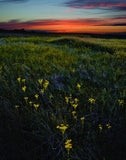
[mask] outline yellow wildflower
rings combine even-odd
[[[49,81],[47,80],[46,79],[43,85],[45,89],[46,89],[49,84]]]
[[[77,82],[77,86],[80,90],[81,86],[79,83],[78,84]]]
[[[17,81],[20,83],[21,79],[20,77],[16,79],[18,80]]]
[[[82,122],[85,118],[86,117],[84,117],[79,118],[81,119]]]
[[[100,132],[101,132],[103,128],[101,124],[99,124],[99,126]]]
[[[120,106],[124,104],[124,100],[122,100],[118,99],[119,104]]]
[[[25,93],[26,89],[26,86],[22,87],[22,89]]]
[[[56,128],[60,128],[59,124]]]
[[[43,96],[44,90],[45,89],[41,89],[41,91],[40,91],[42,94]]]
[[[28,98],[29,97],[24,97],[24,98],[27,103]]]
[[[112,126],[108,126],[108,129],[112,128],[110,127]]]
[[[50,100],[53,96],[51,93],[49,96]]]
[[[38,100],[39,95],[37,94],[35,94],[35,98]]]
[[[22,81],[24,84],[26,80],[24,79],[22,79]]]
[[[38,81],[40,84],[41,85],[42,85],[43,79],[38,79]]]
[[[76,111],[72,111],[73,117],[76,113]]]
[[[110,124],[108,124],[110,123],[106,124],[107,128]]]
[[[37,110],[39,106],[39,104],[34,104],[35,109]]]
[[[32,101],[29,101],[30,106],[32,106]]]
[[[75,102],[71,100],[70,103],[71,105]]]
[[[69,99],[72,99],[72,95],[71,93]]]
[[[76,104],[79,100],[77,98],[74,99],[74,100]]]
[[[72,70],[73,74],[75,71],[74,67]]]
[[[73,105],[74,109],[76,109],[78,105],[79,104],[73,104],[72,107]]]
[[[77,116],[76,115],[72,116],[75,118],[73,119],[77,119]]]
[[[15,107],[16,109],[20,107],[19,105],[15,105]]]
[[[94,104],[96,100],[92,98],[89,98],[89,102],[92,104],[93,102]]]
[[[82,117],[80,118],[82,122],[82,129],[84,125],[84,121],[85,117]]]
[[[69,97],[65,97],[65,98],[67,105],[69,101]]]
[[[57,128],[61,130],[63,137],[64,137],[65,130],[68,128],[68,124],[66,125],[62,124],[59,126],[58,124]]]

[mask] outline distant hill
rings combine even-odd
[[[13,36],[11,35],[20,36],[25,36],[29,35],[40,36],[47,35],[45,36],[49,35],[48,36],[50,35],[52,36],[55,35],[53,36],[65,35],[74,36],[83,37],[87,37],[102,38],[110,38],[108,39],[113,38],[122,39],[126,39],[126,32],[112,33],[101,34],[85,33],[50,33],[45,31],[35,30],[28,30],[20,29],[8,30],[0,29],[0,35],[3,36]]]

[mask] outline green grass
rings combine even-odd
[[[6,37],[0,38],[0,99],[1,137],[0,142],[1,142],[0,155],[2,159],[11,160],[29,159],[38,160],[56,159],[63,160],[67,159],[76,160],[125,160],[126,155],[125,151],[126,125],[126,104],[125,100],[126,94],[126,41],[124,40],[112,39],[114,40],[105,39],[68,37],[37,37],[30,36],[26,37]],[[67,151],[65,148],[65,141],[68,139],[72,139],[72,148],[68,157]],[[71,104],[71,102],[76,98],[78,98],[78,105],[76,109],[76,114],[77,118],[75,119],[71,112],[75,110]],[[56,127],[61,124],[69,125],[65,132],[63,138],[61,131]],[[42,95],[41,91],[46,80],[48,80],[49,84]],[[20,84],[17,80],[18,76],[26,80],[24,84],[21,80]],[[83,128],[82,126],[81,117],[85,117]],[[43,85],[39,84],[38,79],[43,79]],[[95,103],[90,103],[89,98],[95,99]],[[37,110],[35,109],[34,104],[40,104]],[[22,86],[26,86],[26,92],[22,91]],[[64,97],[70,97],[68,102],[67,104]],[[39,95],[38,100],[34,97],[35,93]],[[24,97],[28,97],[28,102],[24,101]],[[109,123],[111,127],[110,129],[105,125]],[[100,131],[99,123],[102,125],[102,130]],[[30,106],[29,101],[33,102],[33,106]],[[76,85],[80,84],[80,90]],[[15,105],[19,105],[19,107],[15,109]],[[117,101],[121,100],[122,104]]]

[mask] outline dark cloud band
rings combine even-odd
[[[126,0],[120,0],[122,1],[118,0],[108,0],[110,1],[106,0],[101,0],[103,1],[99,0],[84,0],[86,1],[78,0],[71,0],[69,1],[64,3],[65,6],[68,7],[81,9],[85,9],[100,8],[110,8],[114,7],[113,8],[121,10],[121,7],[126,7]]]

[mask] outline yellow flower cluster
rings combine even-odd
[[[61,124],[60,127],[58,124],[57,128],[61,130],[63,137],[65,132],[65,131],[68,127],[68,124],[64,125],[65,124]]]
[[[65,145],[66,150],[67,148],[68,154],[69,156],[69,152],[72,147],[71,141],[73,140],[70,139],[68,140],[66,140]]]
[[[41,94],[42,92],[42,96],[44,94],[44,90],[46,90],[47,86],[48,88],[49,82],[48,80],[45,80],[44,84],[43,81],[43,79],[38,79],[39,84],[40,84],[41,86],[43,82],[43,88],[41,89],[40,90]],[[37,97],[36,98],[37,100]]]
[[[92,104],[95,103],[96,100],[92,98],[89,98],[89,102]]]
[[[48,87],[49,83],[48,79],[47,81],[46,79],[43,85],[45,89]]]
[[[20,84],[21,78],[21,77],[17,78],[17,80]]]
[[[66,102],[68,105],[69,101],[69,97],[65,97]]]
[[[23,86],[22,89],[25,93],[26,90],[26,86]]]
[[[35,108],[37,110],[39,106],[39,104],[33,104],[33,102],[31,101],[28,102],[29,97],[28,99],[28,97],[24,97],[24,99],[28,105],[29,104],[31,107],[33,105]],[[25,83],[26,80],[25,79],[21,79],[21,77],[18,77],[17,80],[19,83],[21,82]],[[25,85],[20,88],[25,92],[27,87]],[[38,81],[41,85],[43,81],[43,79],[40,79]],[[37,100],[38,100],[39,95],[37,94],[34,95]],[[45,81],[46,87],[47,87],[49,83],[47,80]],[[15,108],[18,108],[19,106],[20,105],[15,105]],[[44,89],[41,89],[42,93],[44,92]]]
[[[21,77],[18,77],[17,80],[19,83],[20,84],[21,80],[24,84],[26,80],[27,79],[21,79]],[[21,90],[25,92],[26,90],[26,86],[24,86],[20,89],[23,89]]]
[[[76,98],[74,99],[75,103],[78,103],[79,100]]]
[[[25,83],[26,79],[23,79],[21,80],[21,77],[18,77],[17,80],[20,84],[21,81],[24,83]]]
[[[69,101],[69,97],[65,97],[66,102],[68,105]]]
[[[77,116],[75,115],[76,113],[76,111],[75,111],[78,105],[77,102],[79,101],[78,98],[75,98],[74,101],[71,94],[70,93],[70,97],[65,97],[67,104],[69,101],[71,105],[74,109],[74,111],[72,111],[72,114],[75,120],[76,118],[77,120]]]
[[[111,126],[108,122],[108,124],[106,124],[106,126],[109,130],[111,127]]]
[[[42,85],[43,79],[38,79],[38,81],[40,84],[41,85]]]
[[[106,123],[106,127],[109,129],[112,127],[109,122],[107,125]],[[100,123],[99,125],[100,133],[102,131],[103,127]]]
[[[70,103],[74,108],[75,109],[76,109],[78,105],[77,102],[79,101],[76,97],[73,101],[72,99],[72,95],[70,93],[70,97],[65,97],[65,100],[67,104]],[[74,105],[74,103],[75,103],[75,104]]]
[[[78,105],[79,104],[72,104],[72,106],[74,107],[75,111],[76,109]]]
[[[35,94],[35,98],[38,100],[39,95],[37,94]]]
[[[35,109],[37,110],[39,106],[39,104],[34,104]]]

